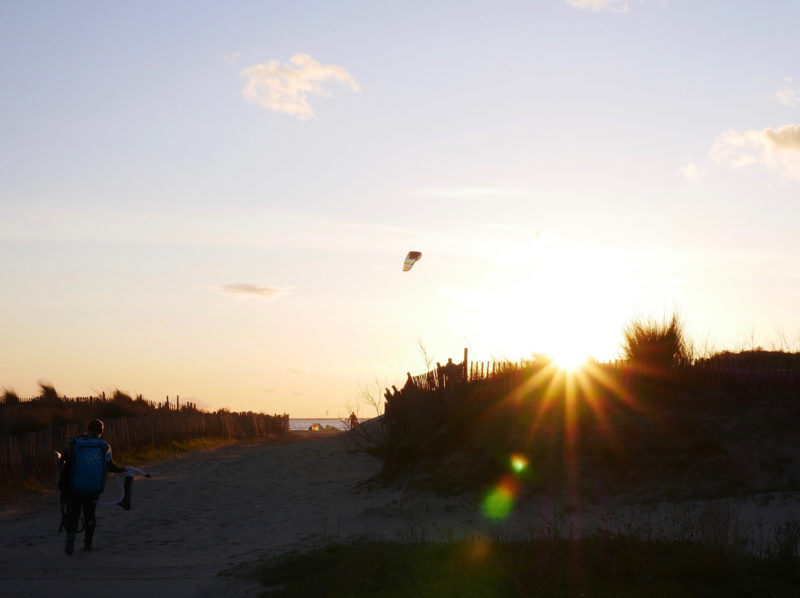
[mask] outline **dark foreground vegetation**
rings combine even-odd
[[[63,449],[69,438],[85,432],[86,423],[93,418],[102,418],[105,424],[104,436],[111,443],[116,460],[126,464],[128,455],[135,453],[139,455],[156,454],[161,450],[197,445],[197,441],[224,441],[282,435],[288,430],[288,415],[269,415],[251,412],[235,413],[225,410],[210,412],[199,409],[192,403],[154,403],[139,396],[135,399],[118,390],[110,397],[69,398],[58,395],[53,387],[42,384],[40,397],[22,401],[14,392],[6,390],[0,403],[0,492],[35,485],[41,479],[51,483],[54,473],[54,451]]]
[[[404,387],[386,391],[385,412],[379,426],[364,427],[353,434],[357,447],[383,459],[380,481],[454,493],[485,488],[510,474],[513,458],[530,465],[516,477],[524,492],[566,493],[591,500],[630,491],[680,498],[723,496],[781,490],[800,490],[800,353],[756,349],[694,357],[677,318],[663,322],[635,321],[624,330],[626,359],[611,363],[589,363],[576,372],[565,372],[544,355],[520,362],[449,363],[417,377],[409,375]]]
[[[291,553],[266,561],[249,572],[265,586],[264,596],[279,597],[323,596],[328,597],[473,597],[477,598],[536,597],[650,598],[697,597],[796,597],[800,591],[800,565],[796,557],[776,544],[760,555],[750,555],[729,551],[717,546],[685,542],[647,541],[626,536],[597,534],[583,539],[540,538],[521,541],[503,541],[480,538],[444,543],[405,543],[371,542],[327,546],[309,553]]]

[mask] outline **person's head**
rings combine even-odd
[[[102,421],[98,419],[92,419],[87,426],[87,433],[93,436],[98,437],[102,435],[104,429],[104,425]]]

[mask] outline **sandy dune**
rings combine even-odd
[[[259,588],[246,580],[217,574],[234,565],[294,547],[314,547],[330,540],[368,534],[397,539],[448,538],[470,534],[528,535],[531,531],[571,523],[577,527],[651,525],[654,520],[670,522],[670,505],[653,503],[646,507],[621,507],[622,502],[585,506],[556,505],[545,498],[525,501],[502,523],[488,521],[481,515],[480,496],[441,497],[361,484],[380,469],[377,459],[351,451],[345,434],[295,432],[286,440],[244,443],[191,454],[149,466],[153,479],[136,479],[132,511],[126,512],[115,506],[99,506],[96,551],[68,556],[63,553],[64,533],[56,534],[60,516],[55,493],[21,508],[4,508],[0,513],[0,587],[4,596],[75,596],[84,590],[117,596],[256,596]],[[767,526],[783,522],[800,512],[798,494],[769,497],[754,497],[716,503],[724,513],[734,509],[741,526]],[[107,494],[116,495],[116,484],[110,479]],[[684,517],[693,506],[681,506]],[[571,512],[567,523],[560,514]],[[677,512],[672,504],[672,525]]]

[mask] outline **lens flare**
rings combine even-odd
[[[519,474],[526,470],[528,466],[528,462],[527,458],[523,455],[517,454],[512,454],[510,458],[510,465],[512,470],[517,474]]]
[[[488,519],[495,520],[504,520],[509,514],[513,506],[513,496],[506,488],[498,487],[488,493],[483,502],[483,508],[484,514]]]
[[[483,537],[477,537],[466,544],[467,553],[466,556],[468,561],[473,564],[479,564],[485,562],[490,552],[491,546],[490,539]]]
[[[486,518],[491,520],[498,521],[504,520],[510,513],[514,505],[514,499],[519,489],[519,485],[511,478],[505,478],[493,489],[485,496],[482,505],[482,509]]]

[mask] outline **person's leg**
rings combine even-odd
[[[75,537],[81,510],[81,497],[68,495],[66,502],[66,512],[64,518],[64,526],[67,533],[67,537],[65,547],[65,552],[69,555],[73,554]]]
[[[83,510],[85,525],[84,550],[91,550],[92,548],[93,537],[96,525],[95,511],[96,507],[96,501],[94,497],[87,497],[83,499]]]

